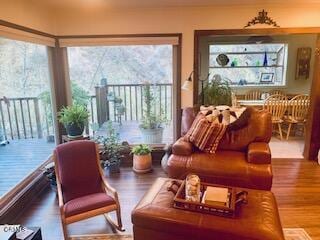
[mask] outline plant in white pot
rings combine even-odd
[[[142,144],[138,145],[133,147],[131,152],[133,155],[133,170],[137,173],[146,173],[151,171],[152,169],[152,162],[151,149],[148,145]]]
[[[143,117],[141,122],[139,126],[140,129],[142,134],[143,140],[146,143],[162,143],[163,129],[163,128],[162,124],[166,123],[166,119],[163,116],[161,108],[155,108],[156,101],[150,84],[148,84],[144,86],[144,108]],[[159,109],[159,113],[156,112],[156,109]]]
[[[59,118],[59,121],[65,126],[68,136],[72,138],[76,138],[82,136],[84,129],[84,128],[88,121],[89,115],[89,113],[87,109],[82,105],[75,104],[71,106],[63,107],[61,110],[58,114]]]

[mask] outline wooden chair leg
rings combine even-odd
[[[120,213],[120,209],[117,209],[116,211],[117,219],[117,223],[114,222],[108,214],[104,214],[105,217],[108,222],[115,228],[119,231],[124,232],[125,230],[122,226],[121,216]]]
[[[68,240],[69,239],[68,234],[67,226],[63,220],[61,220],[63,233],[64,237],[65,240]]]
[[[124,230],[122,226],[121,211],[119,207],[116,211],[118,225],[121,230],[122,228],[124,232]]]
[[[282,130],[281,125],[282,124],[278,123],[278,127],[280,136],[280,139],[283,140]]]
[[[288,140],[288,138],[289,138],[292,125],[292,123],[289,123],[287,133],[286,140]]]

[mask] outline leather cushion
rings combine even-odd
[[[107,193],[94,193],[96,194],[92,194],[85,196],[81,197],[71,200],[64,205],[64,208],[65,216],[68,217],[86,212],[92,210],[108,206],[116,203],[114,199],[106,194]]]
[[[201,240],[205,239],[218,240],[284,240],[282,229],[275,197],[271,192],[247,189],[248,193],[248,204],[240,206],[236,218],[228,218],[194,212],[186,211],[173,208],[173,202],[174,194],[167,191],[167,187],[170,183],[170,179],[159,178],[146,194],[132,213],[132,220],[134,227],[138,227],[147,231],[152,230],[155,232],[166,233],[165,240],[182,239],[182,235],[186,239]],[[139,240],[144,238],[136,238]]]
[[[249,163],[260,164],[271,164],[271,154],[269,146],[267,143],[259,142],[254,142],[256,143],[251,143],[248,148],[248,151],[247,160]]]
[[[194,173],[200,176],[202,181],[219,184],[259,189],[269,190],[272,185],[272,169],[270,164],[252,164],[247,162],[246,153],[234,151],[218,151],[214,154],[195,152],[189,156],[185,156],[172,154],[167,163],[168,176],[174,178],[183,179],[190,173]]]

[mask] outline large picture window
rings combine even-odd
[[[0,38],[0,144],[0,198],[22,181],[45,161],[51,153],[55,146],[54,139],[54,133],[50,87],[47,48],[46,46],[2,38]]]
[[[286,84],[287,61],[288,49],[288,45],[280,43],[260,44],[236,44],[219,44],[209,45],[209,72],[211,76],[218,74],[224,79],[229,81],[231,85],[235,87],[248,86],[285,86]]]
[[[90,113],[90,121],[87,129],[90,135],[105,135],[110,121],[113,126],[119,133],[121,141],[126,141],[130,144],[145,143],[159,144],[173,142],[173,126],[172,122],[173,116],[173,45],[124,45],[122,46],[68,47],[68,59],[73,101],[75,103],[86,105]],[[144,135],[145,131],[141,130],[142,126],[148,128],[157,128],[161,126],[162,132],[155,138]],[[151,97],[148,102],[147,97]]]

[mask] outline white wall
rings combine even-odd
[[[261,10],[266,9],[271,17],[282,27],[315,27],[320,26],[320,4],[290,4],[286,2],[283,4],[271,4],[238,5],[195,7],[140,8],[131,9],[127,8],[112,10],[105,6],[99,6],[93,5],[91,1],[87,1],[80,6],[73,7],[60,7],[45,9],[41,6],[37,6],[43,1],[21,0],[0,0],[0,15],[2,19],[58,35],[77,35],[100,34],[133,34],[156,33],[183,33],[182,46],[182,82],[186,79],[193,68],[193,60],[194,30],[207,29],[237,29],[241,28]],[[182,106],[191,106],[193,102],[193,95],[192,91],[182,91]]]

